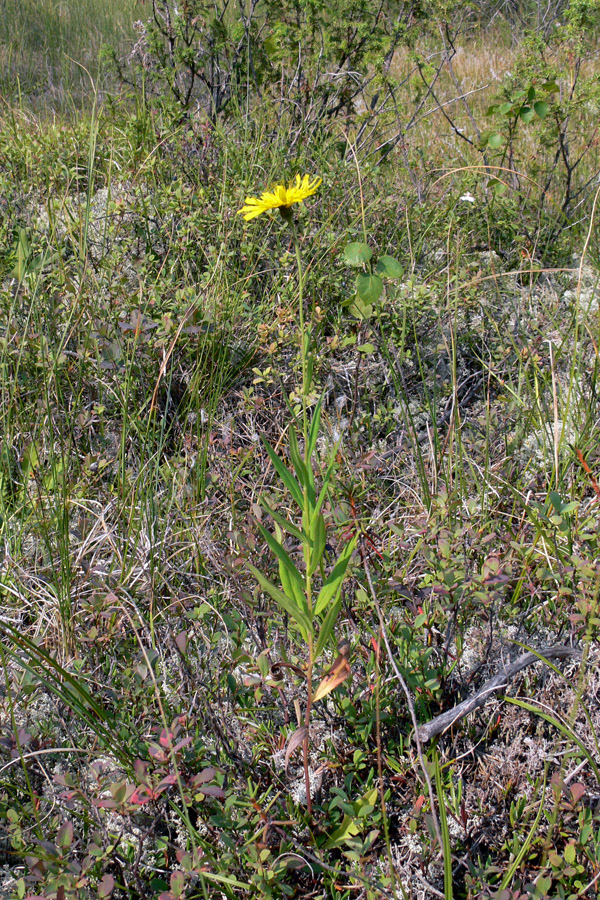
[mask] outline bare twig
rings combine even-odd
[[[582,656],[579,649],[562,645],[556,645],[551,647],[544,648],[537,653],[531,652],[523,654],[510,664],[503,666],[502,670],[486,682],[475,694],[453,708],[442,713],[429,722],[417,728],[415,732],[415,737],[424,742],[441,733],[459,721],[475,709],[485,704],[492,695],[499,690],[506,688],[510,679],[520,671],[536,662],[554,659],[565,659]]]

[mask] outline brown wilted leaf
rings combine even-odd
[[[286,777],[288,774],[289,763],[292,753],[300,746],[301,746],[308,735],[308,730],[305,725],[298,728],[293,732],[288,740],[285,752],[285,769]]]
[[[313,702],[320,700],[340,685],[351,673],[350,665],[344,655],[340,654],[336,659],[328,673],[325,675],[313,697]]]

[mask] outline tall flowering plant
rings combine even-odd
[[[325,473],[318,486],[315,471],[315,452],[321,424],[322,397],[310,415],[309,400],[313,378],[311,325],[305,322],[303,289],[304,279],[299,238],[293,215],[293,207],[315,193],[321,184],[321,179],[298,175],[289,185],[280,184],[256,198],[248,197],[239,213],[248,221],[276,209],[292,232],[297,264],[300,346],[302,370],[301,409],[301,443],[295,424],[290,424],[288,454],[291,466],[265,441],[267,453],[284,487],[289,493],[298,511],[296,521],[291,521],[275,509],[267,507],[274,523],[274,533],[259,525],[261,534],[278,562],[279,584],[272,583],[256,566],[248,566],[260,586],[291,618],[308,648],[305,672],[307,697],[303,721],[288,741],[288,752],[302,743],[308,813],[312,812],[309,764],[310,716],[313,703],[324,697],[347,677],[350,671],[346,652],[340,655],[315,689],[313,683],[315,666],[322,655],[333,632],[342,602],[342,586],[356,542],[356,538],[346,544],[333,566],[325,566],[326,526],[322,510],[335,467],[335,453],[331,454]],[[284,548],[284,534],[291,535],[302,548],[302,562],[298,566]]]

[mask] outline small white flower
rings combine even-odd
[[[475,203],[475,198],[470,192],[468,192],[464,194],[460,197],[461,202],[462,201],[471,203]]]

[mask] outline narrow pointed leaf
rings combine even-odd
[[[271,507],[267,502],[263,500],[262,504],[272,518],[282,529],[294,537],[299,541],[304,544],[308,543],[308,538],[305,533],[300,530],[276,510]]]
[[[303,493],[300,486],[292,474],[281,459],[270,446],[266,441],[263,441],[265,447],[273,465],[280,477],[292,496],[294,500],[301,509],[303,506]]]
[[[334,568],[323,584],[320,591],[315,604],[314,611],[315,615],[319,615],[324,610],[328,604],[337,594],[341,589],[342,582],[345,576],[349,561],[356,545],[357,539],[356,535],[347,545],[335,564]]]
[[[287,580],[293,587],[293,593],[288,592],[285,583],[283,587],[291,598],[304,597],[304,579],[294,563],[279,541],[266,529],[260,525],[258,527],[263,538],[279,561],[281,567],[287,574]]]
[[[307,453],[306,452],[307,459],[311,459],[315,449],[320,427],[323,396],[321,396],[314,411],[309,431]]]
[[[319,514],[326,496],[331,478],[336,464],[335,459],[332,459],[324,476],[320,492],[318,497],[316,500],[310,524],[310,528],[312,528]]]
[[[44,685],[81,719],[87,723],[104,745],[109,747],[129,772],[131,767],[129,755],[116,738],[114,718],[90,692],[80,678],[76,677],[65,669],[45,650],[19,632],[19,630],[8,623],[0,623],[0,634],[5,644],[6,651],[18,666],[31,674],[34,680]]]
[[[293,600],[299,608],[306,614],[309,619],[312,618],[309,614],[305,594],[296,581],[287,569],[284,563],[280,560],[279,565],[279,571],[281,583],[285,594]]]
[[[326,542],[326,530],[323,516],[319,515],[316,520],[313,530],[312,538],[313,544],[310,557],[311,561],[308,574],[312,576],[322,561]]]
[[[294,427],[290,425],[289,432],[290,455],[298,480],[303,487],[310,483],[310,479],[307,467],[302,457],[298,443],[296,431]]]
[[[322,654],[335,626],[341,607],[342,600],[341,591],[335,602],[331,604],[321,625],[314,653],[315,662]]]
[[[250,564],[247,565],[249,569],[256,579],[263,590],[297,623],[305,640],[308,640],[308,636],[313,632],[312,624],[302,609],[298,607],[294,600],[290,598],[275,585],[268,580],[258,569]]]
[[[577,744],[581,751],[588,761],[592,769],[597,780],[600,782],[600,768],[588,749],[572,728],[561,721],[555,716],[547,712],[536,704],[527,702],[520,699],[504,695],[502,699],[529,711],[539,716],[559,730],[567,739],[572,741]]]

